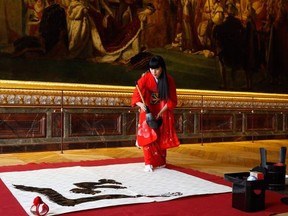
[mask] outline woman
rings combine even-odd
[[[145,166],[144,171],[148,172],[152,172],[154,168],[166,167],[166,149],[179,146],[179,143],[174,126],[174,116],[173,111],[177,103],[176,87],[174,80],[166,71],[166,65],[163,58],[160,56],[153,56],[149,63],[149,71],[143,74],[141,78],[138,80],[137,84],[139,88],[135,88],[132,98],[132,107],[136,106],[140,107],[140,113],[137,134],[137,143],[143,149]],[[153,119],[157,120],[162,119],[162,125],[157,129],[153,129],[148,126],[146,119],[146,111],[148,110],[152,113]],[[142,94],[144,101],[140,98]]]

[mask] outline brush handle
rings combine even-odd
[[[147,114],[150,113],[150,109],[149,108],[146,104],[144,100],[143,96],[139,87],[137,83],[137,81],[135,82],[136,86],[136,87],[138,91],[141,98],[142,102],[145,106],[146,108],[146,112]]]
[[[146,106],[143,96],[139,87],[137,83],[137,81],[135,82],[136,86],[136,87],[138,91],[141,98],[143,104]]]

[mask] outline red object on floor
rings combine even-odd
[[[139,204],[124,205],[90,210],[63,214],[63,216],[93,216],[97,215],[102,216],[174,216],[209,216],[213,215],[224,216],[243,216],[247,215],[264,216],[270,216],[274,214],[288,212],[288,206],[282,203],[281,198],[285,196],[272,191],[266,190],[265,210],[252,213],[241,211],[232,207],[232,193],[217,194],[209,195],[201,195],[182,198],[170,201]],[[128,158],[126,159],[114,159],[91,161],[74,162],[54,163],[30,164],[26,165],[8,166],[0,167],[0,172],[20,171],[35,170],[49,168],[55,168],[77,166],[97,166],[113,164],[123,164],[128,163],[143,162],[143,158]],[[11,216],[9,215],[26,216],[27,214],[1,180],[0,182],[0,215]],[[167,168],[176,170],[217,183],[225,185],[232,186],[231,182],[226,181],[221,177],[204,173],[190,169],[183,168],[171,165],[167,165]]]

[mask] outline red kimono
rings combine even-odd
[[[138,145],[142,147],[144,154],[145,165],[151,165],[155,167],[161,166],[166,164],[166,149],[179,146],[180,144],[176,133],[174,121],[174,116],[173,111],[177,104],[177,98],[175,82],[171,76],[167,74],[169,90],[168,96],[168,100],[159,100],[158,95],[158,89],[157,84],[152,74],[148,70],[138,81],[138,85],[140,89],[146,104],[149,108],[153,116],[155,118],[166,103],[168,108],[162,115],[163,122],[160,128],[156,130],[153,129],[148,126],[146,120],[146,114],[144,111],[140,110],[139,120],[137,134],[137,139]],[[131,105],[135,107],[137,102],[142,102],[140,95],[136,87],[132,97],[132,101]]]

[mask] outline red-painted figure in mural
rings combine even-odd
[[[140,107],[140,111],[137,135],[137,143],[143,149],[145,166],[144,171],[152,172],[154,168],[164,167],[166,164],[166,152],[168,148],[176,147],[180,145],[180,143],[177,137],[175,127],[174,116],[173,111],[177,104],[176,86],[174,80],[171,75],[167,74],[165,60],[160,56],[153,56],[149,63],[149,71],[145,72],[138,81],[137,84],[139,88],[135,88],[132,98],[131,105]],[[152,129],[148,124],[146,117],[146,110],[149,109],[154,119],[162,119],[162,125],[157,129]],[[144,97],[142,102],[141,94]]]

